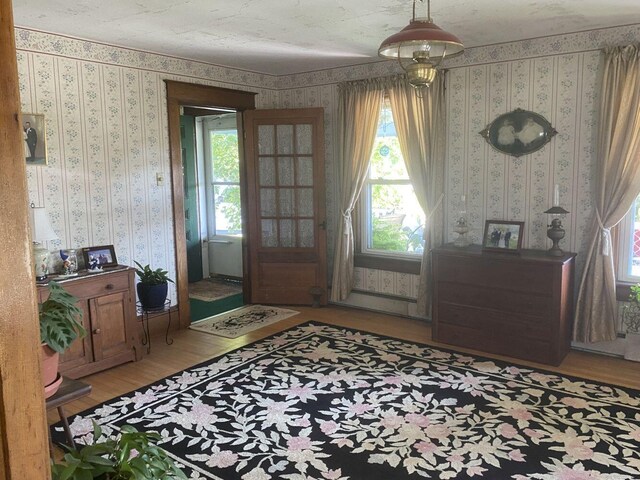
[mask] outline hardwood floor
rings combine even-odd
[[[153,336],[151,354],[144,357],[141,361],[122,365],[84,378],[93,388],[90,395],[65,406],[66,414],[71,415],[214,357],[257,340],[310,320],[316,320],[326,323],[353,328],[417,342],[451,348],[431,341],[431,329],[429,325],[421,321],[353,309],[332,306],[319,309],[295,306],[290,308],[300,311],[300,314],[235,339],[228,339],[190,330],[173,332],[174,344],[166,345],[164,341],[164,333]],[[577,351],[571,351],[559,368],[456,348],[456,350],[504,360],[515,364],[532,366],[569,375],[640,389],[640,365],[634,362]],[[48,411],[49,423],[59,421],[56,411]]]

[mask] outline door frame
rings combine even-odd
[[[211,86],[193,84],[169,80],[164,80],[167,92],[168,125],[173,213],[176,275],[175,280],[178,298],[179,328],[187,328],[190,324],[190,309],[188,289],[188,271],[187,266],[184,209],[184,197],[180,131],[180,114],[181,107],[189,107],[212,108],[219,107],[233,109],[240,113],[246,110],[255,110],[255,92],[250,92]],[[244,186],[245,170],[245,163],[244,156],[241,151],[240,166],[241,203],[246,206],[246,186]],[[246,233],[243,225],[243,264],[246,264]],[[248,278],[244,278],[243,288],[245,299],[248,294]],[[242,223],[246,226],[246,208],[242,208]],[[243,276],[248,277],[248,271],[243,265]]]

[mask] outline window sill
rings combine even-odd
[[[630,287],[637,284],[633,282],[628,282],[616,281],[616,297],[618,301],[629,301],[629,296],[631,292]]]
[[[354,263],[355,267],[366,268],[410,274],[418,275],[420,274],[421,258],[411,259],[397,258],[357,253],[354,257]]]

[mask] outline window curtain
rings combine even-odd
[[[427,317],[431,309],[431,260],[430,249],[443,244],[443,218],[441,205],[444,194],[445,116],[444,73],[438,72],[433,84],[418,96],[414,88],[409,85],[403,77],[398,77],[393,80],[387,91],[389,97],[401,151],[404,158],[407,170],[418,201],[424,212],[426,219],[424,229],[425,245],[421,265],[417,307],[417,314]]]
[[[574,340],[582,342],[596,342],[616,339],[617,310],[615,287],[616,283],[610,229],[621,221],[640,192],[640,65],[638,45],[605,49],[602,80],[597,151],[597,169],[595,201],[595,216],[591,229],[591,240],[579,291],[573,331]]]
[[[341,219],[338,226],[336,240],[332,281],[331,301],[340,301],[347,298],[354,285],[354,236],[352,220],[352,213],[365,181],[377,128],[384,91],[383,82],[377,79],[353,82],[346,82],[339,85],[339,103],[338,120],[339,136],[341,197],[340,202]]]

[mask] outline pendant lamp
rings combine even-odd
[[[427,18],[416,18],[416,2],[425,0],[413,0],[413,17],[409,24],[400,31],[384,40],[380,46],[378,52],[379,56],[390,59],[396,59],[406,74],[409,83],[419,91],[432,83],[436,75],[436,69],[445,57],[451,57],[464,52],[464,45],[456,36],[443,30],[434,23],[430,15],[430,0],[426,0],[427,6]]]

